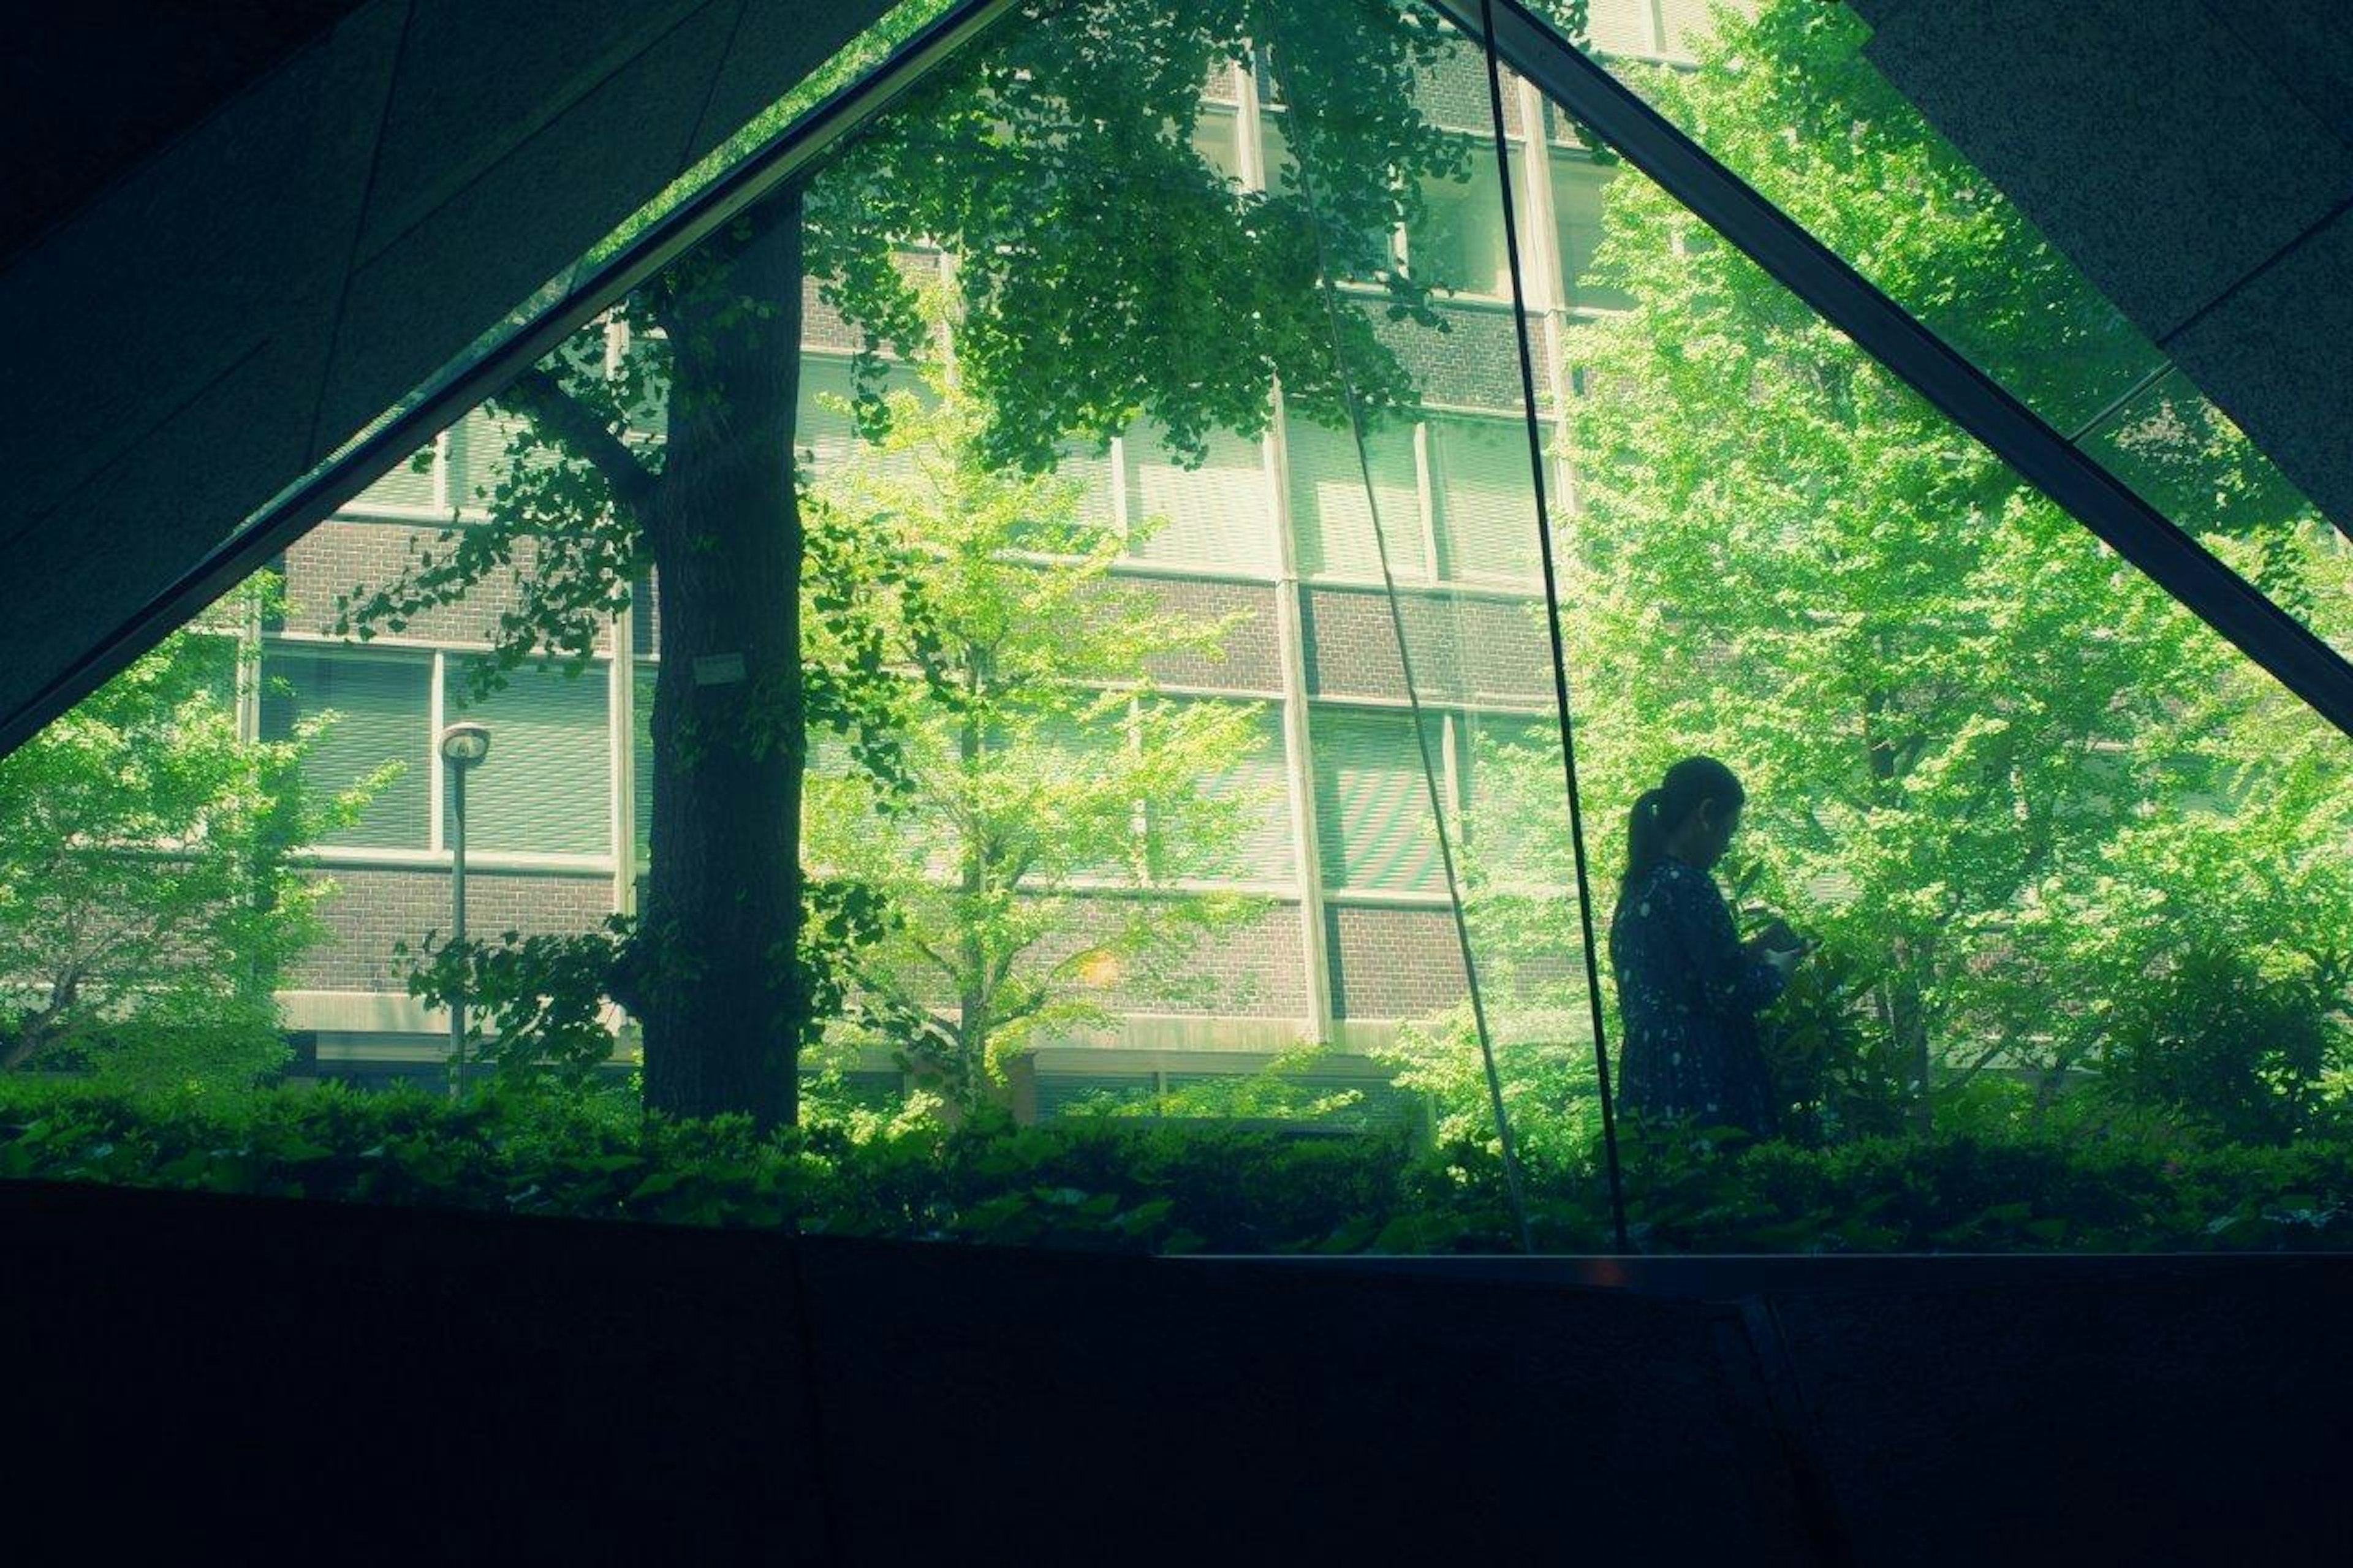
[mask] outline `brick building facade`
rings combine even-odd
[[[1209,998],[1179,1006],[1110,986],[1103,999],[1124,1024],[1039,1046],[1021,1075],[1026,1107],[1050,1107],[1074,1079],[1162,1083],[1248,1067],[1303,1040],[1361,1048],[1462,1001],[1465,972],[1409,700],[1416,697],[1450,822],[1468,810],[1473,731],[1499,725],[1557,742],[1539,585],[1535,502],[1493,153],[1457,187],[1430,190],[1430,232],[1394,237],[1409,267],[1420,251],[1466,284],[1442,306],[1445,330],[1384,321],[1379,333],[1418,382],[1421,416],[1368,434],[1369,486],[1354,439],[1276,410],[1265,438],[1218,437],[1204,466],[1187,470],[1142,430],[1069,466],[1100,515],[1159,524],[1118,573],[1178,611],[1238,618],[1220,658],[1168,657],[1155,672],[1168,691],[1264,706],[1279,827],[1261,837],[1231,884],[1265,900],[1261,914],[1194,956]],[[283,626],[267,632],[255,725],[271,733],[322,709],[339,715],[318,767],[337,788],[390,760],[406,764],[342,841],[317,847],[330,938],[303,960],[285,1001],[290,1026],[318,1033],[322,1062],[438,1062],[441,1019],[405,996],[395,946],[448,925],[444,786],[432,737],[464,702],[464,669],[516,596],[498,581],[360,647],[332,635],[338,597],[389,580],[493,479],[501,432],[479,410],[441,438],[426,465],[396,471],[287,552],[288,608]],[[607,627],[590,668],[576,677],[531,671],[469,714],[501,736],[470,788],[469,924],[476,932],[580,931],[632,904],[648,816],[638,779],[649,770],[647,714],[661,638],[649,595],[628,626]],[[1527,85],[1506,79],[1506,111],[1544,429],[1567,390],[1562,329],[1610,297],[1583,282],[1608,178]],[[1245,189],[1280,176],[1282,110],[1261,80],[1228,68],[1208,87],[1196,142]],[[844,385],[853,331],[812,295],[807,302],[801,436],[820,468],[850,437],[818,395]],[[1670,58],[1669,32],[1696,19],[1682,0],[1594,0],[1596,42],[1622,53]],[[1490,147],[1484,61],[1466,49],[1424,76],[1423,108]],[[1568,495],[1567,473],[1546,474],[1556,501]]]

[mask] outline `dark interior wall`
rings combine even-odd
[[[20,738],[89,655],[268,500],[459,354],[710,150],[798,83],[886,8],[884,0],[369,0],[337,16],[208,112],[200,112],[0,267],[0,334],[10,371],[0,391],[0,559],[12,587],[11,658],[0,665],[0,731]],[[80,36],[79,68],[108,77],[115,68],[105,51]],[[165,55],[168,33],[135,58]],[[74,92],[61,63],[55,98]]]
[[[2353,13],[2339,0],[1847,0],[1874,29],[1866,55],[2210,398],[2340,528],[2353,534]]]
[[[0,265],[258,79],[360,6],[360,0],[77,0],[71,5],[28,6],[12,22],[7,47],[0,54]]]
[[[2340,1331],[2353,1279],[2347,1258],[1594,1259],[1150,1260],[0,1182],[9,1287],[0,1293],[11,1547],[26,1561],[158,1554],[239,1560],[913,1563],[932,1561],[1661,1563],[2343,1562],[2353,1550],[2353,1498],[2337,1479],[2353,1434],[2353,1346]]]

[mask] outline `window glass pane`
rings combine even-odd
[[[1260,443],[1225,431],[1211,434],[1205,463],[1189,468],[1168,452],[1156,427],[1147,422],[1132,430],[1124,443],[1131,475],[1130,528],[1143,536],[1132,553],[1146,561],[1271,574],[1278,552]]]
[[[1712,25],[1710,15],[1714,0],[1653,0],[1659,9],[1665,52],[1670,58],[1690,60],[1697,44],[1704,40]]]
[[[1627,309],[1632,301],[1628,292],[1608,281],[1608,268],[1597,267],[1597,254],[1602,242],[1604,201],[1612,173],[1583,157],[1556,153],[1551,162],[1554,216],[1564,298],[1572,306],[1589,309]]]
[[[1646,54],[1650,52],[1649,11],[1654,0],[1592,0],[1588,10],[1587,32],[1596,50],[1612,54]]]
[[[650,864],[650,836],[653,814],[655,763],[652,729],[658,667],[639,662],[632,672],[634,684],[632,710],[634,846],[637,866],[641,869]]]
[[[2199,533],[2207,547],[2341,653],[2353,657],[2353,533],[2332,525],[2263,452],[2179,371],[2171,371],[2122,405],[2081,442],[2084,448],[2158,510]]]
[[[1118,478],[1109,451],[1096,451],[1091,445],[1076,444],[1064,447],[1054,470],[1060,479],[1079,487],[1075,519],[1096,528],[1110,529],[1117,516],[1113,491]]]
[[[261,733],[266,740],[285,739],[299,721],[331,710],[335,716],[303,770],[306,786],[323,795],[341,794],[389,762],[404,764],[396,776],[376,790],[355,823],[334,832],[327,842],[336,847],[424,850],[428,845],[431,779],[429,719],[430,664],[420,658],[353,654],[341,650],[312,652],[284,645],[268,647],[262,661]]]
[[[843,406],[854,395],[852,370],[847,360],[804,354],[801,366],[796,435],[797,448],[807,455],[814,471],[824,474],[845,459],[858,441],[850,413]]]
[[[595,664],[574,678],[556,668],[525,665],[509,673],[509,686],[483,700],[468,702],[465,683],[468,660],[449,660],[447,710],[451,719],[485,723],[493,731],[491,754],[468,778],[468,838],[470,850],[598,855],[610,850],[610,771],[606,667]]]
[[[434,508],[436,494],[436,469],[438,459],[434,447],[428,447],[380,477],[356,498],[350,510],[364,510],[427,511]]]
[[[1207,878],[1252,882],[1293,882],[1295,875],[1281,711],[1268,707],[1248,721],[1245,739],[1231,764],[1202,779],[1198,795],[1213,809],[1198,826],[1192,852],[1164,856],[1167,839],[1155,822],[1153,841],[1155,875]],[[1232,712],[1232,705],[1202,703],[1205,713]]]
[[[1802,0],[1759,0],[1741,6],[1675,5],[1667,19],[1672,52],[1691,64],[1621,64],[1613,72],[1723,163],[2061,431],[2076,430],[2164,362],[2164,353],[2030,222],[2024,211],[1938,132],[1866,53],[1874,26],[1852,8]],[[1604,10],[1594,7],[1595,45],[1604,50]]]
[[[1463,745],[1459,754],[1466,800],[1464,838],[1467,862],[1475,877],[1491,888],[1567,889],[1573,879],[1557,723],[1548,717],[1471,712],[1461,717]]]
[[[1317,709],[1312,714],[1315,785],[1323,872],[1326,886],[1334,889],[1442,895],[1446,886],[1422,764],[1409,714]],[[1442,727],[1437,716],[1425,716],[1431,762],[1440,763]]]
[[[1527,434],[1523,425],[1498,420],[1437,419],[1430,424],[1433,492],[1437,500],[1439,531],[1450,575],[1534,583],[1540,570]]]
[[[472,410],[449,431],[447,462],[448,469],[448,503],[451,508],[471,513],[482,511],[510,469],[506,448],[515,428],[513,422],[485,408]]]
[[[1461,182],[1426,182],[1421,189],[1425,209],[1422,220],[1409,230],[1409,264],[1422,279],[1460,292],[1493,297],[1510,296],[1510,273],[1501,215],[1501,204],[1490,157],[1483,164],[1474,162],[1472,176]]]
[[[1037,1118],[1043,1121],[1076,1114],[1098,1113],[1120,1108],[1150,1107],[1157,1094],[1157,1081],[1154,1074],[1081,1073],[1039,1072],[1035,1079]]]
[[[1335,276],[1353,280],[1372,279],[1394,268],[1393,229],[1371,226],[1345,228],[1327,218],[1323,237]],[[1271,196],[1303,204],[1306,199],[1282,113],[1270,110],[1261,120],[1265,181]],[[1318,189],[1318,205],[1329,201],[1329,193]]]
[[[1363,462],[1353,436],[1297,416],[1287,422],[1286,437],[1290,498],[1300,571],[1310,575],[1325,574],[1379,580],[1381,569],[1378,543],[1387,542],[1390,573],[1400,579],[1427,578],[1429,572],[1411,427],[1395,426],[1367,433]],[[1373,504],[1367,504],[1365,464],[1371,466]],[[1377,541],[1374,530],[1376,504],[1383,537]]]
[[[1728,244],[1677,245],[1693,214],[1624,166],[1610,181],[1606,247],[1660,259],[1621,278],[1632,308],[1573,322],[1564,347],[1589,373],[1564,423],[1578,506],[1561,543],[1559,621],[1576,704],[1577,763],[1627,1106],[1650,1116],[1711,1115],[1802,1142],[1911,1133],[2067,1142],[2279,1144],[2326,1129],[2347,998],[2337,932],[2353,890],[2345,737]],[[2062,268],[1952,157],[1862,109],[1862,61],[1838,58],[1852,21],[1833,8],[1777,5],[1662,89],[1738,147],[1747,176],[1898,295],[1972,316],[1970,342],[2052,413],[2117,369],[2099,312],[2078,313]],[[2206,546],[2317,629],[2346,626],[2317,526],[2182,386],[2158,379],[2113,419],[2103,454],[2147,494],[2177,494]],[[1692,984],[1675,946],[1694,910],[1760,942],[1746,958],[1749,999],[1693,1033],[1671,1005]],[[1714,879],[1633,851],[1672,804],[1686,826],[1723,776],[1693,757],[1716,759],[1741,781],[1736,832],[1695,844]],[[2117,1226],[2031,1184],[1969,1200],[2014,1213],[2004,1244],[2108,1246]],[[1936,1247],[1991,1233],[1836,1216],[1870,1246]],[[1512,793],[1513,747],[1473,748],[1474,795]],[[1638,1219],[1657,1194],[1639,1169],[1629,1184]],[[1738,1246],[1701,1226],[1670,1246]]]
[[[1205,107],[1195,122],[1191,142],[1206,164],[1237,185],[1242,178],[1238,114]]]

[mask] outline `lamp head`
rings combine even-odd
[[[462,722],[447,726],[438,738],[438,753],[446,763],[462,769],[477,765],[486,759],[491,744],[491,731],[487,726],[477,722]]]

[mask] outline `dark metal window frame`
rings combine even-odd
[[[2353,736],[2353,664],[2080,449],[1516,0],[1491,0],[1495,55],[1828,321],[2339,730]],[[1429,0],[1475,43],[1488,40],[1480,0]]]

